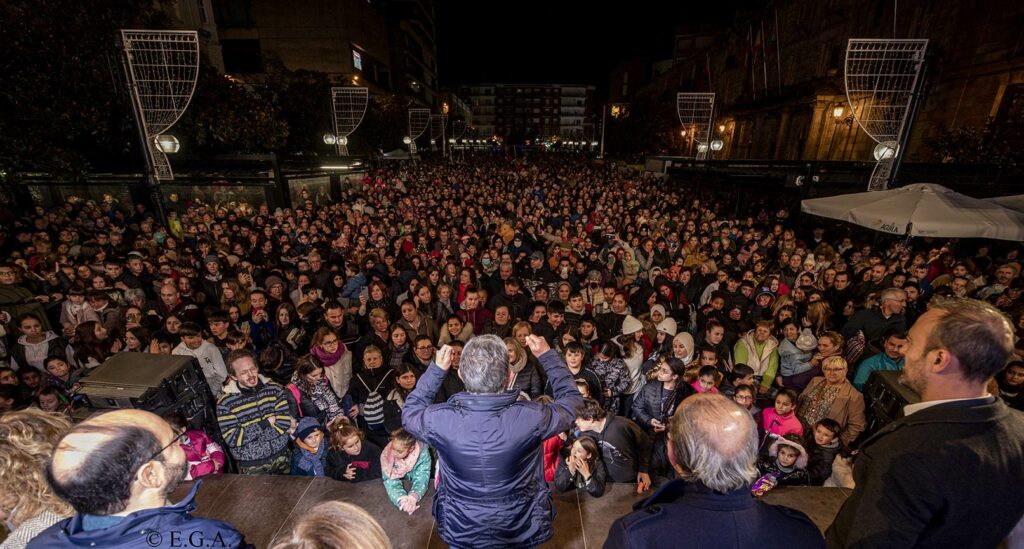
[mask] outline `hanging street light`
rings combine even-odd
[[[330,133],[325,133],[323,136],[323,142],[328,145],[335,145],[337,142],[337,138],[334,134]]]
[[[722,150],[723,146],[724,145],[722,140],[720,139],[715,139],[710,142],[710,147],[712,151],[718,151]]]
[[[894,158],[898,152],[899,147],[897,141],[884,141],[875,146],[873,151],[873,155],[876,161],[888,160]]]
[[[168,134],[162,134],[155,137],[154,140],[157,148],[166,154],[172,154],[178,152],[180,148],[180,142],[175,136]]]

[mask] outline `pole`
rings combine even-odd
[[[166,227],[167,219],[162,200],[162,193],[156,175],[155,162],[149,141],[146,134],[138,88],[129,65],[129,53],[122,41],[121,46],[122,52],[121,61],[128,87],[141,148],[144,159],[146,182],[150,194],[150,198],[154,205],[159,222]]]
[[[775,37],[777,56],[777,62],[778,84],[779,92],[781,95],[782,87],[781,58],[780,47],[781,38],[780,38],[778,22],[778,12],[776,8],[774,13],[775,25]]]
[[[604,159],[605,141],[606,116],[607,112],[607,104],[605,104],[602,109],[602,125],[601,138],[599,159]]]
[[[896,180],[896,176],[901,166],[902,161],[919,105],[927,72],[927,58],[922,63],[921,73],[918,77],[912,97],[912,102],[907,119],[900,136],[898,147],[888,178],[886,185],[886,189],[891,188],[893,184]]]

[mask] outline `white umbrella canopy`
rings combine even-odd
[[[924,237],[979,238],[1020,241],[1024,240],[1024,213],[1007,208],[988,200],[978,199],[963,195],[937,184],[915,184],[891,190],[857,193],[825,198],[802,200],[802,212],[848,222],[893,235],[908,235]]]
[[[1010,209],[1022,212],[1024,212],[1024,195],[1013,195],[1009,196],[998,197],[986,199],[989,201]]]

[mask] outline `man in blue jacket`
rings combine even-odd
[[[196,507],[193,500],[200,485],[198,481],[185,499],[173,505],[167,499],[185,477],[187,461],[179,442],[181,436],[157,415],[139,410],[119,410],[97,416],[78,425],[60,440],[46,469],[47,479],[56,494],[70,503],[77,512],[73,517],[61,521],[44,531],[29,543],[29,548],[84,547],[127,548],[150,547],[204,547],[249,548],[242,535],[228,523],[191,516]]]
[[[564,362],[542,337],[528,336],[527,344],[545,370],[550,381],[555,402],[547,405],[518,401],[519,391],[513,388],[506,344],[496,335],[474,337],[462,351],[458,373],[467,388],[440,404],[431,405],[450,365],[450,348],[443,347],[406,401],[402,416],[406,430],[436,449],[439,455],[440,480],[433,504],[433,512],[440,537],[453,548],[529,548],[551,539],[554,511],[543,471],[542,441],[572,427],[576,409],[583,401]]]

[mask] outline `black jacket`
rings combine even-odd
[[[603,459],[608,471],[608,476],[611,481],[627,483],[636,482],[638,473],[647,473],[651,447],[650,439],[644,431],[631,420],[609,413],[604,427],[601,432],[588,431],[583,433],[594,437],[601,449]]]
[[[856,487],[825,534],[829,547],[931,547],[988,548],[997,546],[1018,522],[1024,512],[1024,416],[1010,409],[1001,400],[989,398],[939,404],[904,417],[888,425],[862,443],[853,469]]]
[[[566,456],[560,455],[557,462],[555,473],[554,484],[557,490],[561,492],[565,492],[579,488],[584,488],[592,497],[599,497],[603,495],[607,477],[607,473],[604,465],[599,456],[595,461],[594,469],[589,480],[585,481],[580,473],[570,474],[566,462]]]
[[[810,483],[814,486],[821,486],[831,475],[833,462],[842,449],[842,444],[839,443],[832,447],[822,447],[813,442],[813,434],[809,450],[809,458],[807,470],[810,477]]]
[[[696,392],[691,385],[679,379],[676,389],[668,398],[663,401],[662,394],[662,383],[656,380],[646,383],[637,394],[633,402],[632,411],[633,419],[650,434],[654,434],[649,421],[656,419],[667,424],[675,409],[682,400]]]
[[[615,521],[604,544],[604,549],[637,548],[737,549],[756,547],[760,549],[809,549],[825,547],[820,531],[804,513],[786,507],[770,505],[752,497],[747,486],[726,494],[715,493],[701,483],[676,480],[666,484],[649,498],[634,505],[635,511]]]
[[[327,464],[325,468],[325,475],[336,480],[351,482],[358,482],[381,479],[381,448],[367,440],[363,440],[360,453],[354,456],[348,454],[341,450],[329,450],[327,456]],[[349,464],[354,465],[356,474],[352,480],[346,479],[344,475]]]

